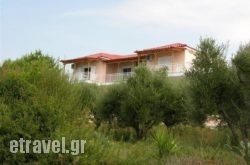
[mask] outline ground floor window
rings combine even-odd
[[[91,71],[91,67],[84,67],[83,70],[83,79],[86,80],[90,80],[90,77],[91,73],[90,75]]]
[[[122,72],[123,70],[123,79],[125,79],[125,80],[129,78],[130,76],[131,78],[132,68],[126,67],[128,68],[123,68]]]
[[[132,68],[123,68],[123,73],[131,73],[132,72]]]

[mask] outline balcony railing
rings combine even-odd
[[[128,72],[124,73],[118,73],[110,74],[106,74],[105,81],[105,83],[110,83],[122,81],[126,80],[131,77],[134,73],[135,72]]]
[[[79,76],[79,81],[90,83],[105,84],[111,84],[117,82],[124,81],[131,77],[134,73],[135,72],[127,72],[125,73],[119,73],[107,74],[103,76],[97,75],[99,74],[89,73],[88,75],[84,74],[81,74],[80,78]]]
[[[133,76],[134,72],[127,72],[123,73],[115,73],[103,75],[106,77],[100,77],[100,75],[92,73],[86,74],[82,74],[82,76],[80,79],[80,81],[89,82],[89,83],[106,84],[111,84],[113,83],[127,80],[129,77]],[[163,65],[157,65],[147,66],[151,69],[157,69],[166,68],[167,70],[167,75],[172,77],[177,76],[184,76],[185,66],[184,64],[165,64]]]
[[[91,73],[87,73],[83,72],[85,73],[80,73],[80,78],[78,78],[82,81],[95,81],[97,77],[97,74],[93,73],[89,72]]]
[[[157,69],[165,68],[167,70],[168,76],[180,76],[184,75],[185,70],[185,66],[184,64],[170,63],[168,64],[163,64],[151,66],[150,68]]]
[[[184,72],[184,64],[178,64],[172,63],[170,64],[164,64],[156,65],[155,68],[158,69],[163,68],[167,68],[167,69],[169,73],[180,72]]]

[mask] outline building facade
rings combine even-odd
[[[105,53],[99,53],[93,54],[78,58],[64,60],[60,60],[64,65],[71,64],[71,68],[73,69],[73,79],[74,79],[91,83],[104,84],[110,84],[124,80],[133,75],[134,68],[139,64],[143,63],[151,69],[159,69],[163,67],[167,69],[167,76],[183,76],[185,69],[190,68],[192,60],[195,58],[194,54],[196,50],[188,45],[180,43],[175,43],[157,47],[150,48],[148,49],[138,50],[133,54],[125,55],[121,55]]]

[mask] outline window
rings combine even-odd
[[[131,68],[123,68],[123,73],[129,73],[133,70]]]
[[[149,54],[146,56],[147,60],[148,61],[152,61],[154,56],[154,54]]]
[[[159,57],[158,60],[158,65],[164,65],[162,66],[167,65],[171,64],[172,60],[172,57],[170,56],[166,56],[162,57]]]
[[[85,68],[87,67],[83,68],[83,79],[85,80],[89,80],[90,78],[91,68],[90,67],[88,68],[89,67]]]
[[[129,78],[131,76],[132,68],[123,68],[122,72],[123,70],[123,79],[125,80]]]

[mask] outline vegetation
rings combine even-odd
[[[196,56],[195,60],[193,60],[193,67],[185,74],[190,81],[191,94],[195,109],[194,113],[200,123],[203,122],[207,115],[217,114],[226,122],[232,133],[233,139],[232,145],[237,148],[243,141],[244,147],[244,157],[247,163],[250,164],[249,149],[249,139],[250,111],[249,100],[250,96],[249,85],[250,76],[249,72],[250,62],[249,58],[250,58],[249,44],[240,48],[236,56],[233,60],[233,66],[228,65],[224,57],[225,46],[216,44],[216,40],[209,38],[201,39]]]
[[[3,146],[0,152],[0,163],[16,164],[19,162],[30,162],[39,160],[40,155],[34,154],[19,154],[15,155],[9,153],[9,141],[13,139],[17,139],[21,138],[33,140],[36,139],[51,139],[54,135],[53,133],[58,129],[65,126],[74,120],[79,112],[80,101],[77,101],[79,91],[72,88],[73,85],[69,83],[67,77],[61,74],[59,67],[51,57],[44,55],[39,51],[37,51],[15,61],[5,61],[0,69],[1,76],[0,81],[0,99],[1,111],[0,136],[1,134],[0,142]],[[65,96],[67,96],[67,102],[65,102]],[[66,116],[68,120],[64,120]]]
[[[161,158],[166,155],[166,156],[170,156],[168,155],[176,153],[181,150],[180,149],[179,145],[174,136],[173,133],[169,132],[165,127],[159,127],[152,135],[152,137],[155,142],[158,149],[158,157]]]
[[[241,156],[243,156],[249,165],[250,163],[250,137],[249,133],[250,133],[249,129],[250,123],[250,43],[249,43],[245,45],[241,45],[236,55],[233,59],[233,63],[235,67],[236,73],[237,75],[238,89],[241,95],[241,99],[239,103],[234,105],[239,117],[238,120],[238,125],[237,125],[240,131],[239,135],[237,136],[241,138],[240,144],[237,149],[241,148],[240,149],[244,152],[239,152]]]
[[[167,79],[165,70],[152,71],[141,65],[135,69],[135,74],[125,82],[109,86],[100,86],[89,84],[73,82],[64,74],[55,60],[39,51],[28,54],[14,61],[6,60],[0,68],[0,164],[178,164],[249,164],[250,156],[249,139],[250,111],[250,43],[241,46],[230,64],[225,59],[225,45],[216,43],[215,39],[205,38],[200,41],[192,68],[186,72],[186,78],[175,80]],[[66,148],[70,147],[70,140],[87,140],[84,154],[75,155],[60,153],[39,154],[33,153],[10,153],[10,141],[22,138],[31,140],[40,139],[61,140],[61,137],[66,137]],[[208,115],[218,115],[223,125],[215,129],[204,128],[203,124]]]
[[[125,127],[131,127],[135,130],[137,139],[141,139],[146,136],[147,132],[155,125],[159,124],[159,122],[164,121],[168,125],[172,125],[179,121],[180,115],[178,116],[180,110],[176,106],[180,107],[181,102],[176,98],[180,96],[178,96],[173,89],[171,84],[166,76],[165,70],[154,71],[150,71],[147,67],[143,65],[135,69],[135,75],[128,79],[126,83],[122,83],[112,87],[103,97],[95,113],[101,120],[107,121],[111,124],[115,122],[118,126]]]

